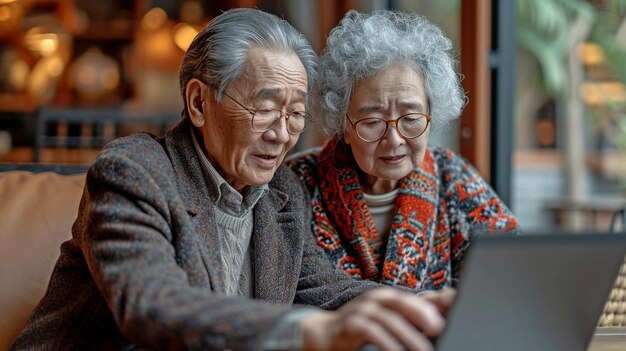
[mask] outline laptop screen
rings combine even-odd
[[[448,316],[448,326],[437,342],[437,351],[470,350],[525,351],[586,350],[626,252],[626,235],[610,234],[561,234],[557,235],[478,236],[472,245],[464,264],[457,298]]]

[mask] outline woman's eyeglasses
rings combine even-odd
[[[390,125],[395,125],[400,135],[406,139],[412,139],[421,136],[426,130],[431,120],[431,116],[420,113],[410,113],[401,116],[393,120],[387,120],[380,118],[373,117],[365,118],[353,123],[349,116],[346,116],[359,137],[366,142],[375,142],[381,140],[386,133]]]

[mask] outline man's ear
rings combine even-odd
[[[208,105],[205,101],[210,93],[211,89],[205,89],[207,88],[206,84],[195,78],[192,78],[187,84],[185,92],[185,97],[187,105],[187,111],[193,125],[199,128],[204,126],[205,121],[204,112]]]

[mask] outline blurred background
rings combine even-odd
[[[417,12],[430,18],[453,39],[469,101],[462,118],[440,134],[431,136],[430,143],[448,146],[470,160],[520,219],[523,230],[532,231],[547,228],[608,230],[613,214],[626,207],[626,0],[328,0],[121,0],[99,1],[75,0],[0,0],[0,165],[23,163],[88,165],[105,142],[138,130],[148,130],[158,134],[180,119],[181,104],[177,72],[182,56],[196,33],[221,11],[236,7],[254,7],[282,16],[306,35],[317,52],[323,50],[326,36],[349,9],[368,11],[385,8]],[[297,149],[321,145],[325,139],[313,128],[302,136]]]

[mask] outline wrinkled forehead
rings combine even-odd
[[[428,100],[428,95],[426,90],[422,72],[413,65],[403,64],[397,64],[386,67],[363,79],[355,83],[351,92],[350,105],[361,103],[366,104],[370,103],[375,104],[383,103],[387,99],[399,98],[411,103],[420,103],[426,105]]]
[[[272,50],[257,47],[249,50],[245,66],[240,77],[236,80],[245,85],[260,97],[271,97],[285,90],[289,90],[302,97],[306,97],[308,85],[306,70],[299,57],[292,50]]]

